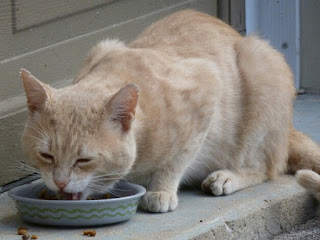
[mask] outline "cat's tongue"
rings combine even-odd
[[[80,200],[80,193],[73,193],[71,194],[72,196],[72,200]]]

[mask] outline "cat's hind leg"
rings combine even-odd
[[[215,171],[208,175],[208,177],[203,181],[201,186],[203,191],[207,192],[216,196],[228,195],[234,192],[250,186],[256,185],[263,182],[268,179],[267,175],[263,172],[259,171],[256,169],[251,169],[247,168],[243,169],[237,171],[227,170],[228,169]]]
[[[289,135],[292,118],[292,102],[294,98],[294,89],[292,75],[288,66],[282,56],[267,43],[254,36],[243,38],[236,43],[235,48],[237,55],[237,62],[240,73],[244,100],[243,107],[243,117],[239,131],[238,142],[239,152],[234,155],[232,169],[212,172],[202,183],[202,188],[214,195],[227,195],[247,187],[259,184],[269,179],[274,178],[279,174],[285,172],[288,157]],[[252,69],[252,66],[260,66]],[[275,87],[280,90],[274,91]],[[267,63],[261,65],[257,63]],[[230,165],[225,167],[230,169]]]

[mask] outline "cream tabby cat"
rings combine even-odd
[[[202,189],[216,196],[227,195],[244,188],[255,185],[288,171],[292,172],[304,168],[311,168],[320,173],[320,148],[307,137],[292,127],[292,103],[295,97],[292,74],[282,55],[257,37],[243,37],[223,22],[205,14],[189,10],[176,13],[157,22],[147,29],[134,41],[127,45],[118,41],[103,41],[92,49],[74,81],[74,85],[60,89],[54,89],[39,81],[26,70],[21,69],[21,76],[26,93],[30,117],[22,138],[23,147],[32,165],[41,171],[43,180],[50,189],[68,194],[74,199],[82,199],[97,190],[97,185],[109,189],[122,177],[147,187],[147,192],[139,204],[143,209],[153,212],[165,212],[174,210],[178,204],[177,190],[180,185],[202,186]]]

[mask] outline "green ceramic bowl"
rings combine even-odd
[[[124,221],[132,217],[136,212],[139,200],[146,192],[145,188],[139,185],[125,182],[120,182],[112,192],[119,197],[115,198],[96,200],[45,200],[39,199],[40,191],[43,187],[43,183],[32,183],[17,187],[9,191],[9,196],[15,200],[17,209],[23,220],[33,223],[46,225],[63,226],[90,226],[110,224]]]

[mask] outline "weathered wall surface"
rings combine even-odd
[[[320,19],[320,1],[316,0],[312,0],[304,1],[300,0],[300,20],[301,46],[300,50],[301,56],[301,87],[308,92],[315,93],[320,93],[320,49],[319,45],[320,39],[320,29],[319,25]]]
[[[191,8],[217,16],[217,1],[213,0],[96,0],[89,1],[85,0],[50,1],[44,0],[25,1],[19,0],[0,1],[0,137],[0,186],[29,174],[17,170],[20,160],[24,159],[20,145],[21,134],[27,115],[25,107],[26,101],[19,75],[19,70],[23,67],[29,70],[41,80],[55,87],[68,85],[76,72],[89,49],[100,40],[107,38],[118,38],[125,41],[129,41],[136,37],[142,30],[153,22],[173,12],[187,8]]]

